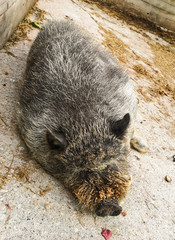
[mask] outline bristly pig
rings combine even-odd
[[[24,82],[21,90],[17,115],[21,135],[27,146],[36,160],[51,174],[62,181],[67,188],[75,195],[81,205],[88,208],[100,216],[112,215],[113,216],[119,215],[122,209],[119,205],[121,199],[125,197],[131,180],[128,176],[128,166],[127,157],[130,146],[137,106],[137,99],[130,80],[126,73],[119,65],[115,59],[102,47],[97,44],[73,23],[66,21],[54,21],[47,24],[40,31],[29,52]]]

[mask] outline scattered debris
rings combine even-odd
[[[133,69],[139,74],[146,76],[150,75],[148,71],[146,70],[142,64],[137,64],[133,66]]]
[[[118,1],[100,0],[81,0],[89,4],[94,5],[94,4],[103,11],[110,16],[115,18],[116,17],[120,18],[132,27],[133,26],[139,30],[143,30],[143,29],[150,32],[154,34],[156,31],[157,36],[158,36],[168,42],[173,45],[175,44],[175,33],[171,31],[167,31],[167,30],[158,26],[152,22],[140,16],[140,17],[130,13],[131,12],[124,10],[126,9],[121,9],[114,3]]]
[[[13,155],[12,160],[5,175],[6,176],[1,176],[0,174],[0,181],[1,179],[0,186],[0,190],[2,188],[8,179],[8,176],[12,167],[13,161],[14,163],[14,159],[15,157],[13,153]]]
[[[141,95],[143,99],[149,102],[154,101],[154,98],[157,97],[169,96],[175,99],[175,88],[173,82],[174,77],[175,79],[174,63],[175,65],[174,51],[175,51],[173,47],[175,43],[175,34],[165,30],[146,20],[125,13],[118,9],[115,4],[111,3],[114,1],[106,1],[98,0],[94,1],[90,0],[81,0],[93,5],[95,4],[98,7],[111,17],[116,18],[118,17],[123,20],[130,25],[134,27],[134,32],[137,27],[139,33],[144,37],[152,52],[155,56],[153,60],[156,67],[157,68],[153,67],[149,60],[144,58],[137,54],[126,44],[119,38],[118,38],[114,32],[110,30],[106,30],[98,21],[91,16],[91,17],[98,25],[104,39],[102,43],[106,47],[113,53],[124,67],[129,63],[134,62],[133,66],[129,66],[135,71],[135,82],[139,79],[149,81],[149,84],[143,88],[137,88],[137,92]],[[156,33],[160,38],[165,40],[168,44],[165,46],[158,43],[150,37],[149,33],[155,34]],[[157,85],[159,85],[160,89],[157,89]],[[162,61],[162,59],[166,59],[166,61]],[[164,102],[162,102],[163,108],[164,106]]]
[[[10,39],[9,39],[5,45],[5,49],[6,47],[8,52],[8,47],[15,44],[17,41],[26,40],[31,40],[28,38],[28,34],[31,30],[33,25],[33,27],[41,28],[42,23],[45,18],[46,11],[40,9],[35,5],[29,12],[27,16],[24,19],[16,28]],[[34,18],[35,22],[31,21],[30,17],[31,15],[35,17]],[[8,53],[10,54],[9,51]]]
[[[50,210],[50,205],[48,204],[44,204],[44,208],[47,210]]]
[[[4,119],[1,117],[1,114],[0,116],[0,120],[5,124],[3,125],[8,126]],[[7,86],[5,85],[7,84],[3,85],[3,86]]]
[[[47,192],[51,191],[51,188],[49,187],[44,188],[46,189],[41,189],[40,187],[40,194],[38,195],[42,196],[45,196]]]
[[[139,162],[140,158],[141,157],[136,156],[136,160],[138,160]]]
[[[31,22],[30,24],[35,27],[41,29],[42,27],[38,24],[35,22]]]
[[[168,96],[167,92],[163,89],[159,89],[157,90],[158,94]]]
[[[126,216],[128,214],[124,211],[120,214],[122,214],[122,216]]]
[[[102,228],[102,230],[101,235],[106,239],[104,240],[108,240],[112,235],[112,232],[108,229]]]
[[[9,210],[13,210],[12,209],[9,204],[5,204],[5,205]]]
[[[49,187],[44,188],[46,189],[41,189],[41,187],[39,192],[40,193],[38,193],[34,191],[29,187],[25,185],[22,186],[29,190],[33,193],[41,197],[45,196],[47,192],[51,190],[51,188]]]
[[[17,58],[17,56],[11,52],[11,51],[6,48],[5,47],[5,52],[10,56],[15,57],[13,58]]]
[[[141,79],[150,83],[146,86],[137,88],[137,92],[141,95],[142,99],[150,102],[154,100],[154,98],[165,96],[169,96],[170,97],[175,98],[175,88],[173,83],[173,79],[175,78],[174,64],[175,64],[174,56],[175,50],[170,46],[164,46],[156,43],[148,37],[147,42],[150,46],[151,50],[155,56],[153,60],[156,67],[159,71],[155,74],[154,72],[157,71],[150,64],[150,62],[139,55],[135,54],[130,47],[117,37],[113,31],[107,30],[99,24],[99,28],[101,31],[104,38],[103,42],[102,42],[104,46],[108,48],[119,61],[122,67],[126,67],[127,63],[131,62],[131,58],[134,64],[130,67],[135,73],[134,81],[138,81],[136,80]],[[162,58],[166,59],[166,62],[161,60]],[[159,84],[159,89],[156,88]],[[140,64],[141,61],[144,64]]]
[[[165,179],[167,182],[171,182],[172,181],[171,177],[167,175],[166,177],[165,175]]]
[[[14,168],[14,174],[17,179],[18,180],[24,182],[30,182],[29,177],[29,171],[26,166],[26,165],[22,166],[18,166]]]
[[[9,214],[5,222],[5,224],[6,226],[11,218],[11,216]]]
[[[173,162],[175,162],[175,155],[173,155]]]
[[[31,189],[30,187],[24,185],[22,186],[29,190],[33,193],[39,196],[41,195]]]

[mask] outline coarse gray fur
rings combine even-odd
[[[118,171],[124,174],[127,172],[127,159],[131,135],[131,131],[135,117],[137,106],[137,102],[136,95],[129,78],[116,61],[106,50],[99,46],[82,32],[77,26],[70,22],[66,21],[58,22],[54,21],[47,24],[41,30],[34,42],[29,52],[24,82],[20,93],[19,108],[17,112],[17,116],[22,137],[33,155],[40,164],[53,175],[61,179],[68,189],[78,174],[83,171],[97,171],[101,178],[100,172],[110,166],[115,165]],[[115,124],[123,120],[127,113],[129,117],[128,123],[122,137],[115,132]],[[112,215],[112,213],[104,213],[100,215]],[[100,152],[100,156],[94,157]]]

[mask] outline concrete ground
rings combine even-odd
[[[108,10],[102,9],[98,6],[75,0],[38,0],[38,8],[47,11],[47,19],[69,19],[74,21],[99,42],[110,49],[130,75],[132,79],[140,100],[140,106],[137,119],[136,127],[146,139],[149,145],[149,152],[143,155],[131,149],[129,157],[130,165],[130,172],[133,176],[132,187],[123,205],[126,216],[108,217],[102,218],[93,216],[86,212],[81,212],[74,199],[61,183],[45,172],[30,156],[18,135],[15,117],[15,106],[17,99],[17,93],[23,77],[28,52],[31,44],[39,30],[34,28],[30,32],[28,36],[32,41],[23,40],[0,51],[0,189],[0,240],[34,240],[39,239],[48,240],[79,240],[102,239],[101,228],[109,228],[112,232],[111,240],[175,240],[175,163],[172,158],[175,153],[175,73],[174,53],[175,49],[168,39],[164,39],[144,27],[143,29],[137,25],[131,24],[125,19],[117,17]],[[169,182],[165,180],[165,176],[169,176],[173,180]]]

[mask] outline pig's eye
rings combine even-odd
[[[122,137],[124,134],[128,126],[130,121],[130,116],[128,112],[127,114],[125,114],[123,118],[120,120],[116,121],[112,121],[110,122],[110,126],[112,133],[116,135],[118,138],[122,138]]]
[[[49,145],[50,148],[52,149],[56,149],[60,150],[60,151],[65,149],[67,145],[67,141],[63,133],[61,132],[52,131],[48,131],[46,135],[47,141]]]

